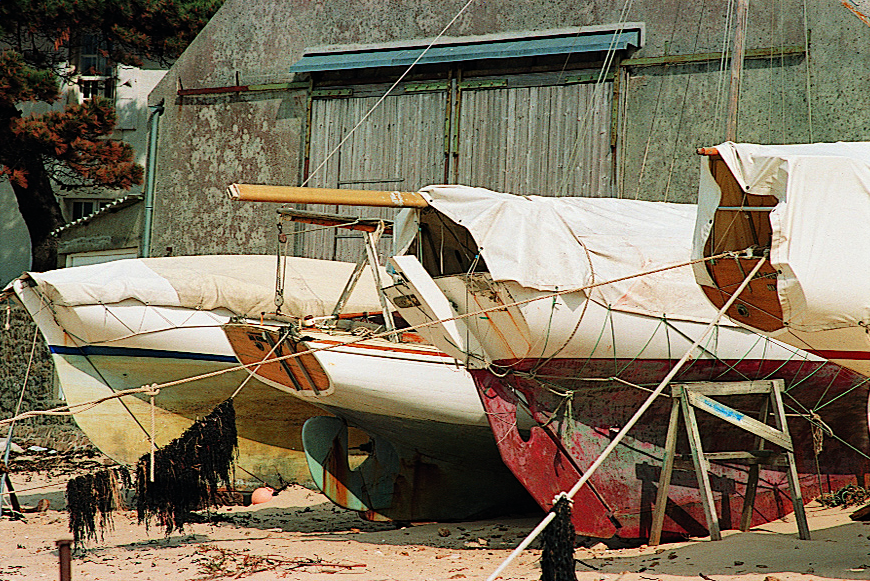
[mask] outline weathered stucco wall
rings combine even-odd
[[[341,0],[302,2],[228,0],[151,95],[150,103],[164,102],[166,110],[162,118],[152,254],[161,256],[169,246],[177,254],[273,252],[274,207],[230,203],[223,193],[228,183],[239,181],[298,185],[305,111],[304,90],[179,97],[177,90],[292,81],[292,75],[284,73],[306,47],[339,44],[364,44],[433,37],[447,24],[463,3],[428,1]],[[738,139],[745,141],[776,142],[859,140],[870,139],[870,92],[864,90],[870,65],[870,28],[834,0],[810,0],[804,17],[804,0],[756,0],[751,3],[746,49],[804,45],[809,38],[810,59],[802,55],[748,60],[743,85]],[[698,162],[693,149],[722,142],[727,90],[718,60],[702,64],[626,67],[619,114],[618,191],[624,197],[689,202],[695,199]],[[728,33],[725,2],[689,2],[681,0],[635,0],[625,20],[646,23],[645,45],[633,58],[720,52]],[[599,0],[587,2],[486,0],[473,3],[450,29],[450,37],[612,23],[619,22],[622,4]]]

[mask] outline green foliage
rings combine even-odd
[[[21,104],[31,102],[54,103],[59,100],[60,81],[88,72],[70,66],[76,54],[97,55],[115,63],[141,65],[144,60],[165,64],[183,51],[219,7],[223,0],[0,0],[0,84],[0,176],[10,180],[31,239],[34,270],[55,268],[53,244],[47,237],[50,232],[63,224],[62,214],[54,194],[54,187],[65,189],[95,186],[127,189],[142,182],[143,168],[133,162],[133,151],[128,144],[110,139],[116,120],[112,103],[94,98],[81,105],[70,105],[61,110],[25,115],[19,108]]]
[[[40,70],[26,63],[21,54],[10,50],[0,51],[0,107],[7,108],[14,107],[17,103],[31,101],[41,101],[50,103],[56,101],[59,97],[57,80],[51,70]]]
[[[18,158],[43,159],[46,164],[57,160],[74,175],[101,186],[127,189],[142,182],[142,168],[133,162],[133,149],[128,143],[103,138],[112,132],[117,117],[111,102],[97,97],[80,105],[70,105],[62,111],[54,111],[12,120],[10,126],[18,148]],[[7,165],[0,172],[8,174],[12,182],[24,188],[28,186],[26,175]],[[61,181],[61,175],[55,175],[56,181]]]
[[[193,39],[220,6],[223,0],[4,0],[0,5],[0,42],[27,56],[29,62],[40,69],[62,61],[64,56],[58,49],[77,50],[82,32],[98,34],[101,50],[114,61],[136,65],[141,64],[141,58],[160,61],[177,57]]]

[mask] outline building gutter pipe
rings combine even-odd
[[[145,199],[145,208],[141,244],[141,257],[146,258],[151,256],[151,236],[154,205],[154,196],[156,177],[157,146],[158,140],[159,117],[164,113],[164,106],[161,104],[149,107],[151,111],[149,118],[148,148],[144,189]]]

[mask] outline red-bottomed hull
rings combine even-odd
[[[504,461],[542,507],[549,509],[556,494],[570,489],[650,393],[622,383],[587,380],[615,376],[630,382],[654,387],[674,363],[668,360],[556,360],[544,361],[501,362],[494,370],[471,370]],[[805,501],[851,482],[865,485],[870,465],[865,455],[870,449],[868,426],[868,378],[828,362],[750,360],[730,361],[696,360],[679,374],[673,382],[783,379],[786,383],[785,404]],[[649,535],[671,403],[664,395],[658,399],[578,494],[573,505],[573,521],[578,534],[599,537],[645,538]],[[708,534],[695,476],[692,471],[675,471],[670,489],[663,534],[667,538]],[[711,478],[721,529],[738,528],[747,474],[746,466],[713,464]],[[792,511],[785,471],[763,466],[751,525],[778,519]],[[701,412],[697,413],[705,451],[748,450],[754,448],[754,436]],[[735,396],[723,402],[749,413],[759,411],[762,396]],[[806,418],[814,415],[835,433],[824,435],[822,451],[815,453],[813,427]],[[516,427],[517,406],[527,407],[539,426],[522,435]],[[688,454],[688,446],[682,426],[677,452]]]

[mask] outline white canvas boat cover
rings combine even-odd
[[[35,281],[47,299],[60,306],[74,306],[94,304],[113,304],[132,299],[148,305],[210,310],[224,308],[239,316],[259,317],[263,313],[275,313],[276,257],[263,255],[212,255],[118,260],[106,263],[61,269],[42,273],[27,273],[24,277]],[[283,313],[295,316],[323,316],[331,313],[354,267],[352,263],[288,257],[285,268]],[[381,308],[370,270],[367,266],[344,309],[346,313],[379,312]],[[388,280],[385,270],[380,277]]]
[[[772,230],[771,263],[778,271],[777,290],[783,310],[783,319],[790,328],[801,331],[819,331],[867,324],[870,320],[870,224],[870,142],[762,146],[727,142],[716,148],[742,188],[751,195],[771,195],[780,200],[770,215]],[[693,255],[700,257],[712,226],[712,220],[720,199],[720,191],[709,170],[709,164],[703,158],[699,194],[699,208],[695,233]],[[699,283],[713,285],[704,267],[694,269]]]
[[[578,289],[590,284],[624,277],[665,266],[689,262],[696,209],[693,205],[606,198],[519,196],[464,186],[431,186],[420,190],[431,206],[469,230],[494,280],[515,281],[523,286],[543,291]],[[595,288],[589,293],[591,297],[617,310],[692,320],[710,321],[717,313],[695,283],[690,266],[679,268]],[[406,249],[416,234],[415,212],[403,212],[397,221],[396,239],[399,250]]]

